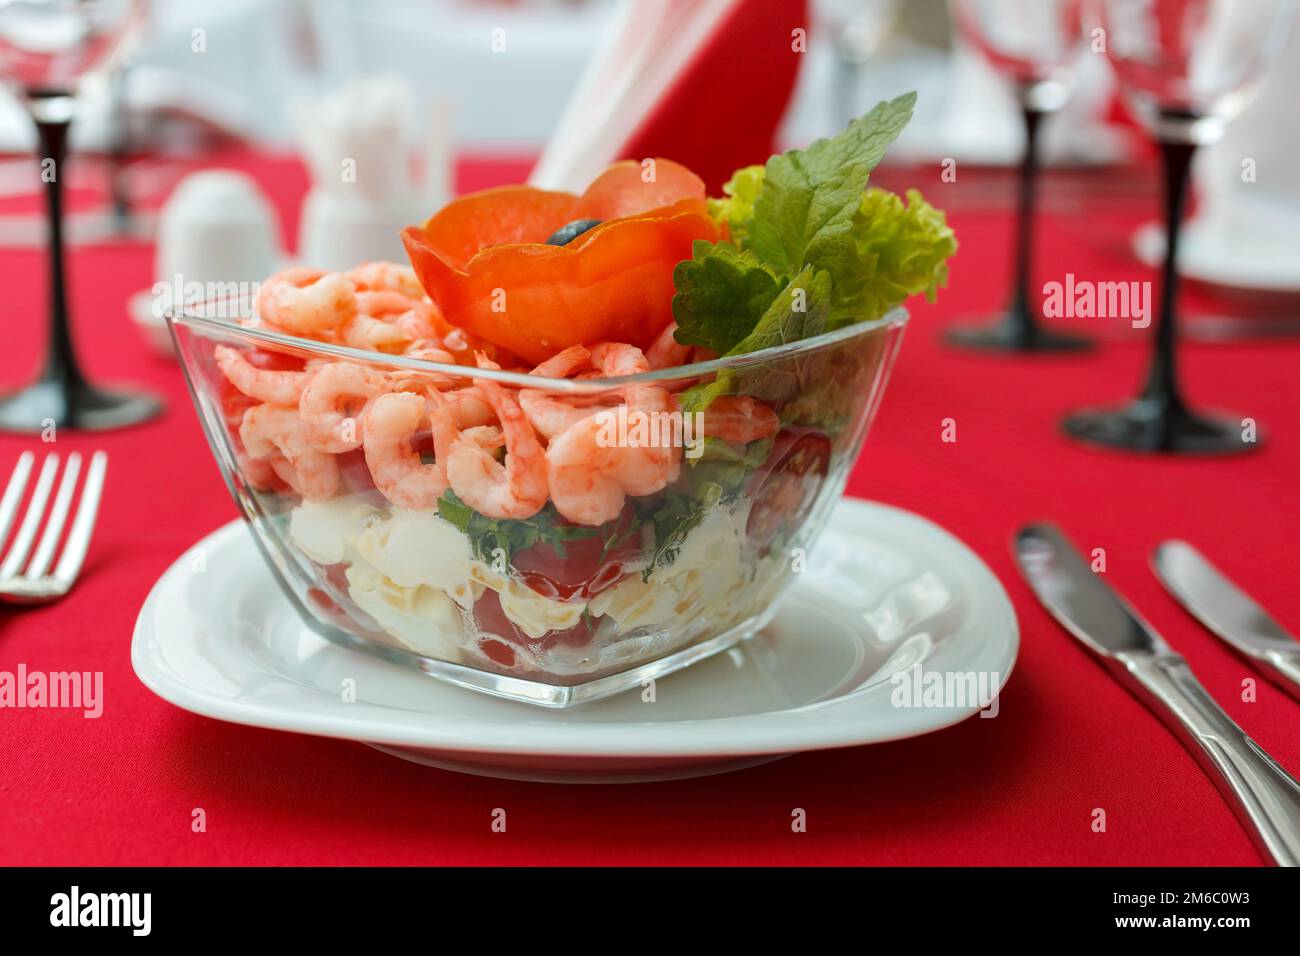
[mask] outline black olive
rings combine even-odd
[[[601,224],[602,220],[592,219],[579,219],[566,224],[547,238],[546,243],[551,245],[562,246],[566,245],[587,231]]]

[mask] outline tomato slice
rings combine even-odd
[[[447,264],[460,269],[479,251],[489,246],[524,243],[543,243],[552,233],[576,218],[577,196],[566,192],[554,192],[521,185],[511,185],[485,190],[453,200],[427,221],[422,229],[426,240]]]
[[[781,528],[797,526],[812,505],[829,469],[831,442],[825,434],[817,430],[791,427],[782,430],[775,436],[772,450],[765,464],[750,478],[746,494],[752,503],[746,530],[748,538],[764,555]]]
[[[564,542],[562,554],[549,543],[539,543],[513,554],[511,563],[524,583],[538,594],[559,601],[588,600],[627,576],[626,568],[643,550],[641,535],[628,532],[636,519],[634,510],[628,505],[614,524],[605,526],[592,536]],[[618,542],[606,551],[606,542],[611,539]]]
[[[611,164],[592,182],[577,203],[577,213],[574,218],[606,220],[636,215],[656,208],[670,205],[684,199],[706,199],[706,188],[703,180],[688,168],[671,160],[656,158],[644,162],[625,160]]]
[[[582,618],[573,627],[563,630],[551,630],[537,640],[528,636],[509,619],[501,606],[498,594],[487,588],[474,604],[474,614],[480,629],[508,643],[543,651],[558,645],[581,647],[590,644],[594,636],[595,622]],[[513,651],[508,659],[491,645],[499,642],[488,636],[480,638],[480,648],[493,660],[506,666],[512,666],[514,662]]]

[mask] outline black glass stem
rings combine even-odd
[[[79,365],[72,338],[67,293],[65,248],[63,232],[63,184],[72,106],[71,98],[62,94],[32,94],[30,100],[38,135],[43,177],[46,183],[49,299],[48,340],[44,367],[35,382],[18,391],[0,395],[0,431],[37,432],[60,427],[102,430],[133,424],[155,416],[163,409],[160,401],[151,395],[136,392],[103,390],[90,384]]]
[[[1258,433],[1242,416],[1210,417],[1188,409],[1180,389],[1176,361],[1178,272],[1177,263],[1180,235],[1195,144],[1190,140],[1165,138],[1160,141],[1165,196],[1166,242],[1159,313],[1154,330],[1154,349],[1146,380],[1137,399],[1124,407],[1108,410],[1087,410],[1068,416],[1062,424],[1066,434],[1091,444],[1141,451],[1198,454],[1224,454],[1250,450],[1258,444]]]
[[[946,339],[952,344],[965,348],[1011,352],[1074,351],[1091,347],[1091,341],[1085,338],[1057,333],[1043,326],[1033,290],[1032,266],[1037,203],[1039,163],[1039,130],[1045,111],[1025,104],[1022,109],[1026,136],[1025,150],[1018,169],[1014,283],[1011,302],[1000,318],[993,325],[982,327],[959,327],[950,330]]]

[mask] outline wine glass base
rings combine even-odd
[[[101,389],[84,383],[67,383],[55,380],[40,380],[16,392],[0,394],[0,432],[38,433],[52,427],[98,431],[114,429],[139,423],[159,415],[163,409],[163,402],[153,395],[137,391]]]
[[[1182,406],[1146,399],[1139,399],[1121,408],[1085,410],[1071,414],[1062,421],[1062,428],[1067,435],[1086,444],[1144,452],[1195,455],[1220,455],[1244,453],[1256,449],[1260,442],[1256,431],[1247,432],[1241,416],[1208,416],[1193,412]]]
[[[1036,323],[1025,324],[1008,315],[990,325],[969,327],[961,326],[949,329],[945,335],[945,341],[958,348],[990,352],[1011,352],[1022,353],[1045,352],[1077,352],[1091,349],[1094,343],[1088,338],[1056,332]]]

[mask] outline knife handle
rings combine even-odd
[[[1181,739],[1233,808],[1261,852],[1281,866],[1300,866],[1300,784],[1254,741],[1220,707],[1197,680],[1185,660],[1177,654],[1170,653],[1140,658],[1124,654],[1122,662],[1131,686]]]

